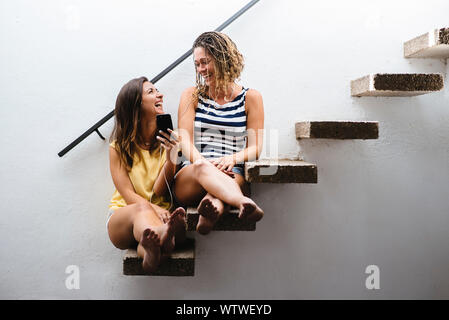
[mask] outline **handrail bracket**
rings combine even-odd
[[[100,133],[99,129],[97,129],[99,128],[95,129],[95,131],[99,136],[102,140],[106,140],[104,136]]]

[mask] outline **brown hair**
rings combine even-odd
[[[114,111],[115,121],[113,130],[110,138],[110,142],[115,141],[115,148],[120,155],[121,163],[125,165],[126,169],[130,171],[133,164],[133,157],[136,152],[140,158],[140,153],[137,152],[136,143],[140,143],[142,142],[140,126],[143,83],[149,80],[145,77],[141,77],[130,80],[122,87],[117,97]]]
[[[206,53],[214,58],[214,67],[215,71],[214,76],[216,85],[214,94],[216,95],[220,92],[227,94],[227,83],[232,82],[239,78],[244,66],[244,59],[242,54],[238,50],[235,44],[226,34],[214,31],[212,32],[204,32],[194,41],[193,48],[201,47],[205,49]],[[198,72],[196,72],[196,89],[194,93],[194,98],[198,99],[198,95],[206,96],[209,89],[205,84],[201,82],[201,78]]]

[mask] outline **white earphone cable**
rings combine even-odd
[[[167,180],[166,173],[164,169],[162,169],[164,174],[164,179],[168,189],[170,196],[170,206],[168,210],[170,211],[173,206],[173,197],[170,186]],[[160,167],[161,162],[162,158],[162,146],[160,146],[160,154],[159,163],[158,167]],[[153,184],[151,197],[150,198],[150,203],[152,203],[152,199],[154,194],[154,184]]]

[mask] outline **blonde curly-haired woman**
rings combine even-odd
[[[182,94],[178,111],[178,128],[181,139],[182,152],[187,161],[183,162],[175,178],[174,191],[177,201],[184,206],[198,206],[200,217],[196,230],[203,235],[209,233],[220,216],[231,206],[239,209],[239,218],[258,222],[263,216],[263,210],[251,199],[245,196],[247,189],[243,171],[244,162],[257,159],[260,155],[263,143],[264,113],[262,96],[257,90],[245,88],[236,83],[243,69],[243,57],[232,40],[225,33],[215,32],[204,32],[193,43],[193,54],[196,73],[196,86],[186,89]]]

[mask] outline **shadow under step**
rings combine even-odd
[[[182,246],[176,248],[165,263],[161,263],[157,271],[151,274],[147,274],[143,271],[142,264],[143,258],[138,257],[136,249],[128,249],[125,254],[123,260],[123,274],[128,275],[162,276],[194,276],[195,250],[195,239],[187,238],[186,242]]]
[[[359,121],[304,121],[295,123],[296,139],[315,139],[319,138],[328,139],[378,139],[379,133],[379,126],[378,122],[370,121],[361,122]]]
[[[260,160],[248,162],[245,163],[245,178],[248,182],[261,183],[317,183],[317,165],[298,160],[278,159],[270,159],[268,160]]]
[[[224,213],[216,223],[214,226],[213,231],[255,231],[256,227],[256,223],[252,222],[245,221],[238,218],[238,214],[239,212],[237,208],[232,208],[229,213]],[[198,212],[197,208],[189,207],[191,208],[187,208],[187,231],[196,231],[196,227],[200,216]]]
[[[442,28],[440,29],[435,29],[429,32],[419,36],[404,43],[404,58],[428,58],[449,59],[449,28]]]
[[[352,81],[351,82],[351,95],[356,97],[369,96],[384,96],[388,97],[401,96],[413,96],[425,94],[442,90],[444,87],[444,82],[443,75],[438,73],[434,74],[371,74]]]

